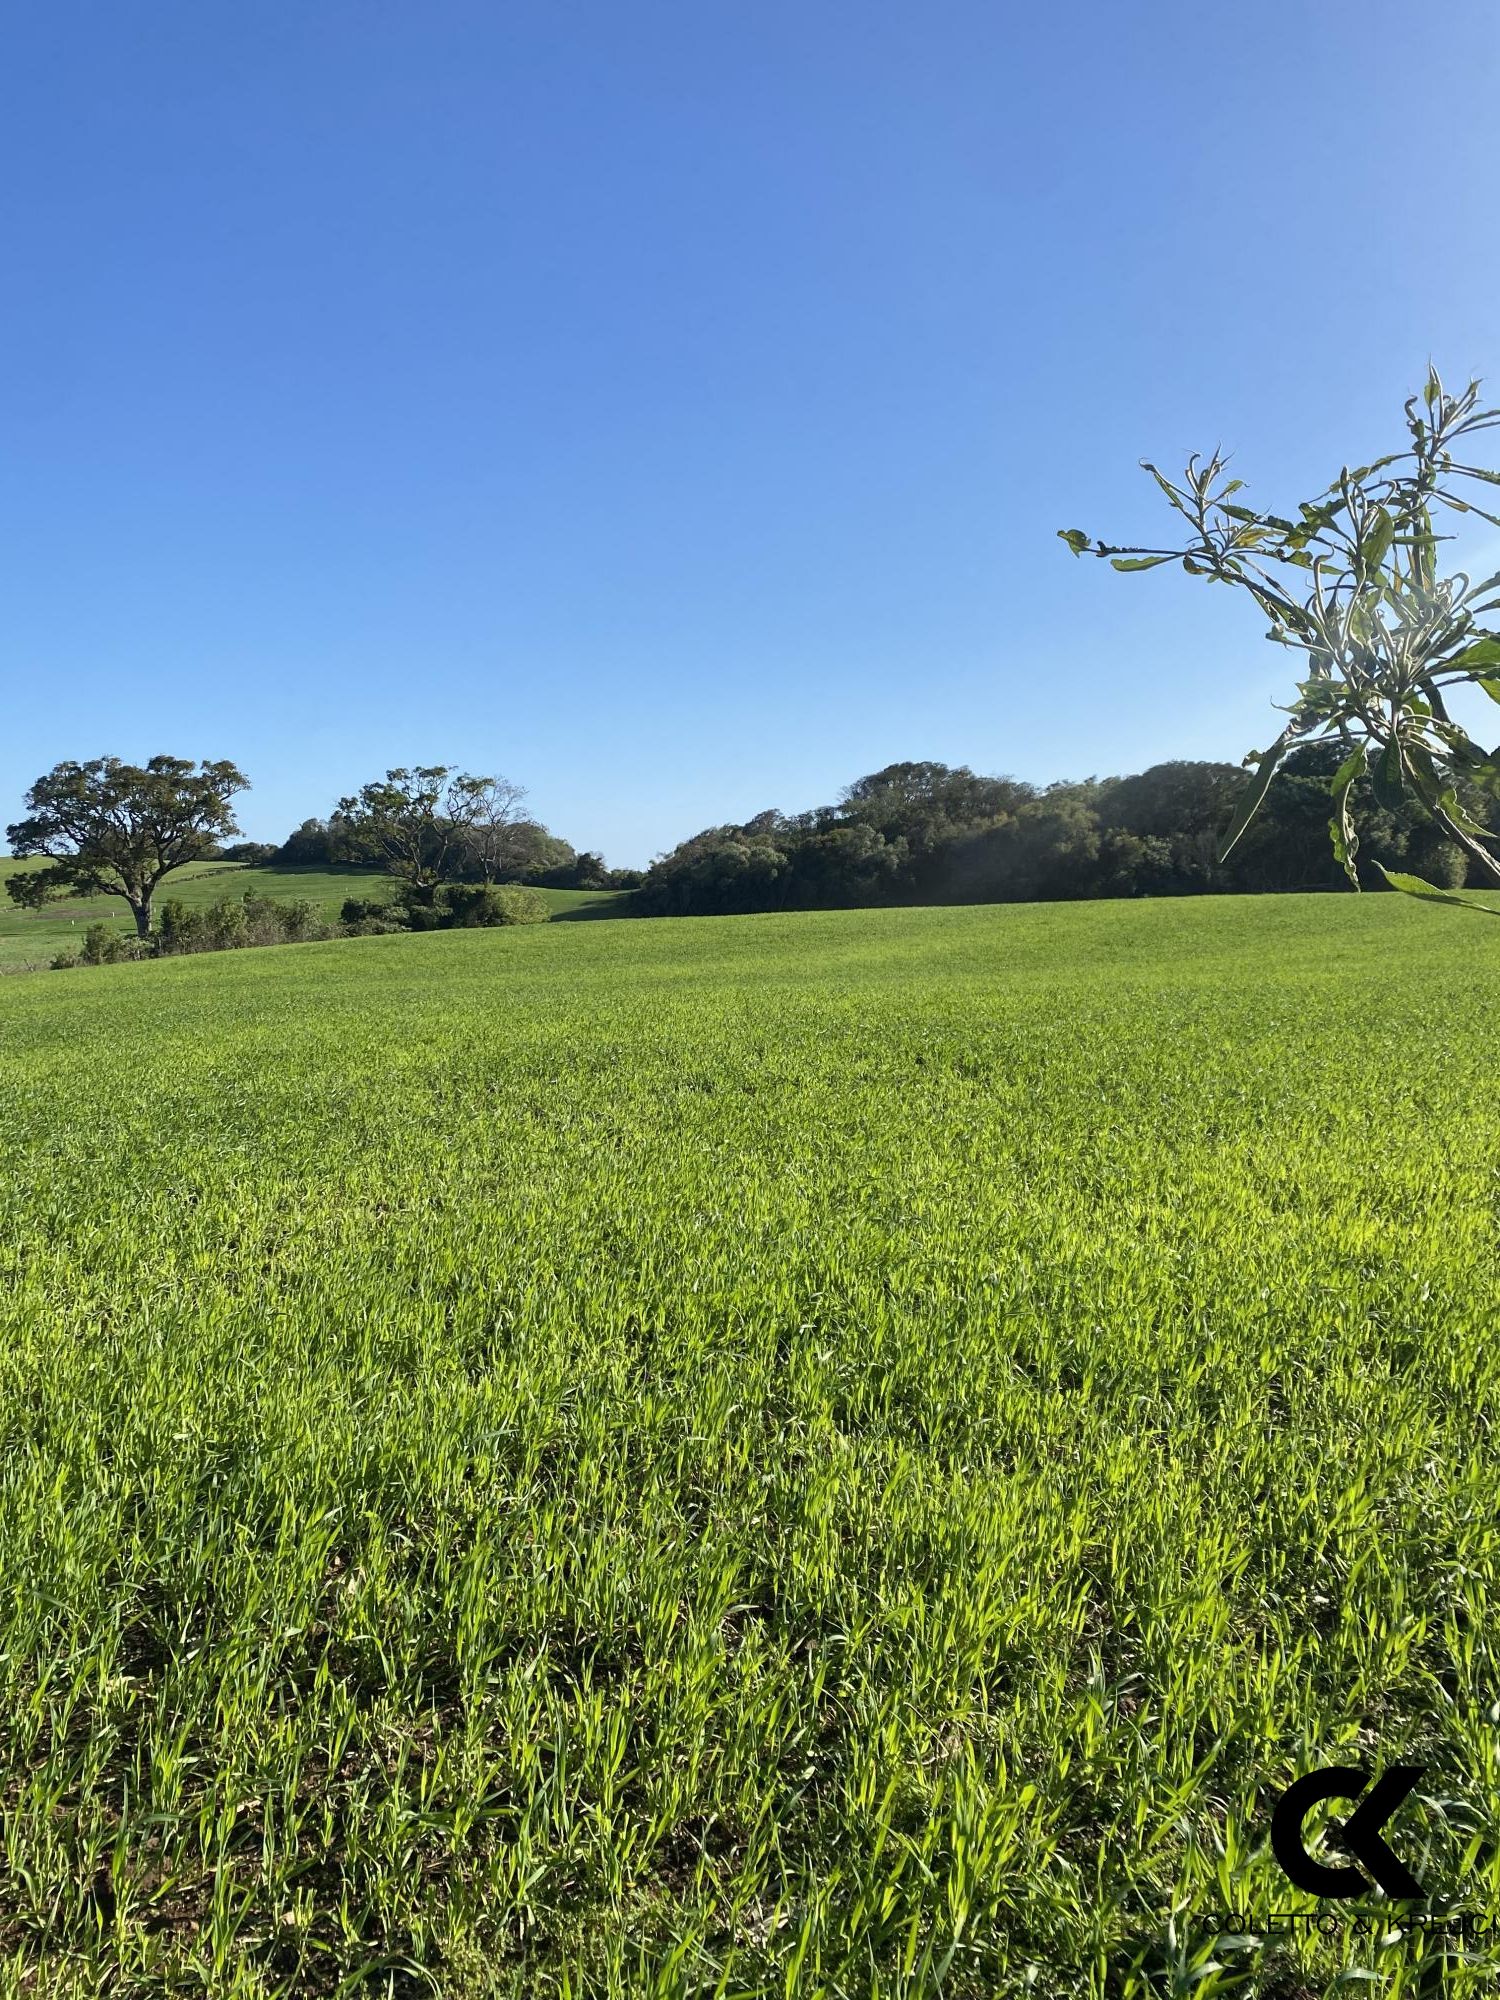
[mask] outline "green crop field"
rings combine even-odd
[[[1500,1509],[1497,1505],[1500,923],[1384,897],[1334,895],[542,926],[297,946],[0,982],[0,1829],[0,1993],[49,1995],[834,1996],[1493,1994],[1494,1962],[1355,1904],[1322,1904],[1324,1931],[1266,1936],[1270,1914],[1318,1907],[1282,1879],[1266,1847],[1268,1803],[1296,1772],[1325,1761],[1426,1767],[1388,1835],[1436,1901],[1500,1914]]]
[[[210,862],[190,865],[168,877],[158,896],[158,905],[173,896],[194,907],[248,891],[283,901],[306,899],[318,905],[332,922],[347,898],[376,898],[390,887],[388,878],[371,869],[248,868],[236,863]],[[60,951],[77,948],[89,923],[104,919],[126,936],[134,936],[134,924],[126,904],[118,897],[67,898],[33,911],[16,905],[5,892],[5,877],[43,864],[0,859],[0,973],[44,969]],[[557,913],[600,912],[615,899],[611,891],[540,890]]]

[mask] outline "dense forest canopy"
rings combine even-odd
[[[1336,745],[1315,743],[1291,754],[1271,787],[1263,812],[1226,861],[1218,857],[1245,780],[1243,769],[1231,763],[1173,760],[1127,776],[1058,783],[1043,787],[930,762],[895,763],[846,787],[838,803],[790,817],[770,809],[741,824],[709,827],[654,862],[633,901],[649,914],[709,914],[881,903],[1058,900],[1095,897],[1347,887],[1329,842],[1330,780],[1340,759]],[[1382,886],[1375,862],[1413,868],[1448,887],[1463,886],[1466,858],[1413,807],[1382,808],[1364,780],[1353,798],[1368,886]]]

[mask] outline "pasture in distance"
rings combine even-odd
[[[1387,1994],[1493,1992],[1493,1972],[1348,1918],[1338,1936],[1222,1944],[1214,1913],[1297,1906],[1265,1849],[1265,1802],[1309,1761],[1414,1761],[1429,1773],[1391,1832],[1432,1893],[1500,1909],[1490,1825],[1497,1791],[1496,1236],[1500,926],[1389,897],[1347,895],[576,924],[297,946],[1,982],[0,1780],[5,1798],[0,1990],[19,1994],[780,1995],[1320,1994],[1363,1967]]]
[[[377,899],[393,886],[390,878],[371,868],[284,868],[209,861],[188,865],[167,876],[158,894],[157,907],[175,897],[194,908],[249,891],[281,901],[307,900],[316,904],[330,923],[336,923],[344,901],[351,898]],[[36,910],[18,907],[4,891],[7,876],[41,866],[41,862],[0,859],[0,973],[46,969],[59,951],[77,950],[90,923],[103,919],[129,938],[136,933],[127,905],[117,895],[59,899]],[[613,891],[540,890],[556,914],[601,909],[612,900]]]

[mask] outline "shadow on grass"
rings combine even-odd
[[[568,909],[554,911],[549,919],[552,923],[617,919],[639,914],[633,906],[634,900],[628,891],[594,903],[584,904]]]

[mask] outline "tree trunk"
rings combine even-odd
[[[150,936],[151,918],[151,898],[149,893],[138,901],[131,898],[130,906],[136,922],[138,937],[143,940]]]

